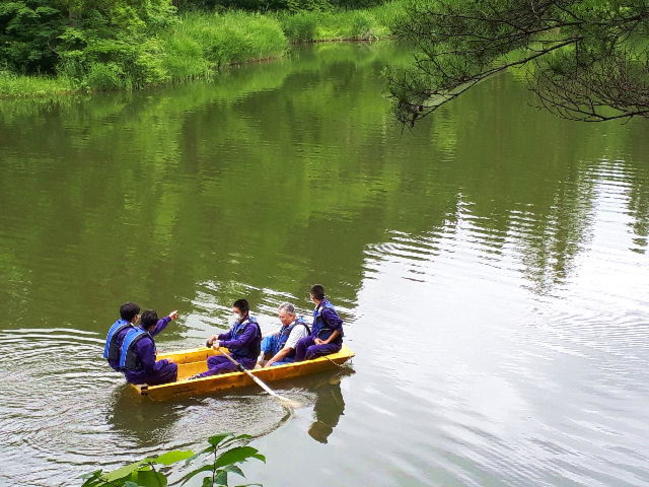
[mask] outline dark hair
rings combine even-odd
[[[140,308],[136,303],[128,302],[120,306],[120,315],[122,319],[131,322],[140,312]]]
[[[238,299],[233,303],[233,307],[238,308],[241,312],[245,313],[249,312],[249,304],[247,300],[245,299]]]
[[[324,287],[320,284],[316,284],[312,286],[310,290],[310,294],[314,297],[319,300],[323,300],[325,297],[325,291]]]
[[[147,330],[153,326],[155,326],[158,320],[158,316],[156,310],[146,310],[141,314],[140,322],[143,328]]]

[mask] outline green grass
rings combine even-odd
[[[341,41],[345,40],[368,41],[382,39],[390,36],[397,22],[404,11],[403,2],[398,0],[378,7],[361,10],[333,11],[303,11],[292,14],[280,13],[276,15],[291,43],[326,41]]]
[[[183,17],[179,23],[161,35],[164,53],[162,65],[173,79],[206,78],[228,65],[282,56],[288,48],[287,39],[278,21],[271,17],[258,14],[234,11],[221,14],[190,13]]]
[[[389,37],[404,10],[404,0],[397,0],[380,6],[362,10],[281,12],[273,14],[263,14],[239,11],[230,11],[219,13],[192,12],[184,15],[164,31],[148,39],[139,47],[134,62],[92,62],[80,76],[74,63],[60,66],[63,75],[58,77],[23,76],[0,70],[0,98],[9,98],[56,95],[79,91],[134,89],[152,85],[191,79],[209,79],[230,65],[284,56],[291,43],[348,40],[369,41]]]
[[[75,88],[67,78],[57,77],[31,76],[19,75],[6,71],[0,70],[0,98],[13,98],[58,95],[74,92]]]

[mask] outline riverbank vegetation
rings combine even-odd
[[[333,4],[323,0],[302,3],[289,0],[284,4],[265,5],[265,13],[254,10],[262,6],[236,2],[221,4],[206,1],[194,3],[180,2],[177,8],[168,0],[151,0],[147,2],[135,2],[128,0],[112,0],[96,5],[84,0],[72,4],[53,0],[25,0],[2,4],[0,8],[0,97],[16,97],[63,94],[78,91],[126,90],[190,79],[210,78],[229,65],[279,57],[287,52],[291,44],[308,42],[349,40],[368,41],[389,37],[404,11],[402,1],[376,5],[367,0],[355,5]],[[362,9],[348,9],[360,5],[367,7]],[[240,10],[228,10],[223,7],[236,7]]]

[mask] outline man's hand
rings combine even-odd
[[[314,342],[316,345],[321,345],[325,344],[325,341],[321,339],[317,338],[316,339],[315,337]]]
[[[174,320],[178,319],[179,315],[177,310],[175,310],[170,313],[169,313],[168,317],[172,320]]]
[[[208,347],[212,347],[215,341],[216,341],[218,345],[218,336],[214,335],[207,339],[206,346]]]

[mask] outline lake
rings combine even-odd
[[[364,44],[323,44],[292,52],[286,59],[236,68],[212,82],[198,82],[140,92],[0,103],[0,296],[4,311],[0,331],[0,486],[80,485],[77,476],[100,468],[111,469],[159,451],[199,446],[210,435],[226,431],[251,434],[268,462],[245,464],[248,480],[272,486],[649,486],[649,125],[645,122],[590,124],[563,121],[534,107],[534,99],[514,72],[491,79],[409,130],[395,122],[381,73],[385,66],[406,64],[409,52],[390,43]],[[246,296],[266,333],[279,327],[275,309],[288,300],[309,315],[308,287],[322,282],[346,322],[346,343],[357,353],[351,368],[279,384],[279,392],[306,404],[292,415],[256,388],[162,404],[135,397],[101,357],[103,339],[122,302],[131,300],[165,314],[177,308],[182,317],[157,338],[158,350],[193,347],[226,327],[232,301]]]

